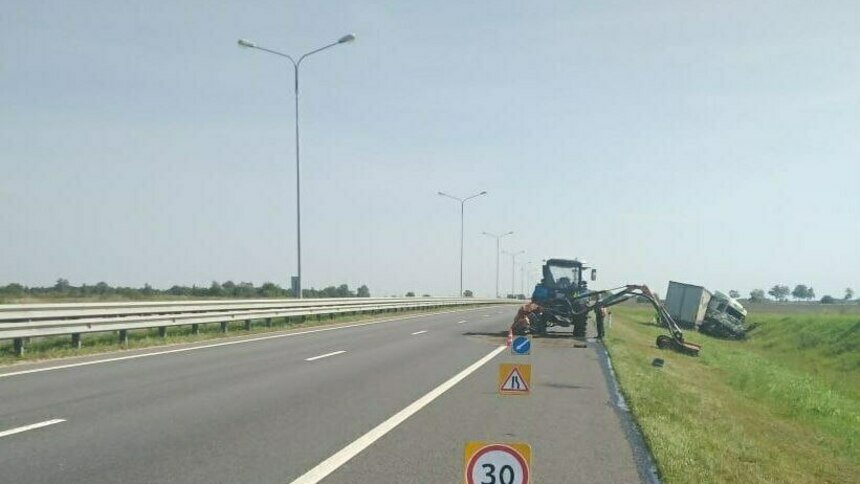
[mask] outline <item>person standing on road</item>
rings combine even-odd
[[[607,312],[606,308],[598,304],[594,310],[595,314],[597,331],[597,335],[598,339],[603,339],[605,334],[604,320],[606,316]]]

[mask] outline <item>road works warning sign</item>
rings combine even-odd
[[[531,385],[530,377],[531,377],[531,364],[522,364],[502,363],[499,367],[499,392],[503,395],[525,395],[529,394]]]
[[[496,443],[474,441],[466,443],[464,462],[464,483],[469,484],[530,484],[531,447],[524,443]]]

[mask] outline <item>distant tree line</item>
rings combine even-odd
[[[749,294],[749,300],[752,302],[763,302],[768,301],[767,295],[770,295],[774,300],[781,302],[787,301],[790,295],[796,301],[811,301],[816,299],[816,295],[813,288],[804,284],[797,284],[792,291],[788,285],[776,284],[766,292],[762,289],[754,289]],[[848,302],[852,300],[854,296],[854,290],[850,287],[845,289],[844,294],[840,301]],[[834,304],[840,300],[830,295],[824,295],[819,302],[827,304]],[[729,294],[733,297],[738,297],[741,295],[736,291],[732,290]]]
[[[119,286],[115,287],[103,282],[92,285],[73,286],[67,279],[61,278],[52,286],[44,287],[29,287],[16,283],[0,286],[0,297],[9,298],[37,297],[44,298],[106,298],[143,299],[156,297],[235,298],[286,298],[295,297],[291,288],[285,289],[270,281],[256,287],[252,282],[235,283],[231,280],[221,283],[214,281],[208,286],[182,286],[176,285],[164,290],[153,288],[149,283],[139,288]],[[364,284],[353,292],[346,283],[336,286],[330,286],[320,289],[311,288],[301,290],[304,298],[370,297],[370,289]]]

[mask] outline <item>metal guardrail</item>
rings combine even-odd
[[[12,340],[15,353],[20,356],[24,353],[26,340],[36,337],[71,335],[73,347],[81,348],[81,334],[86,333],[119,331],[119,344],[128,344],[128,330],[159,328],[159,334],[165,337],[167,327],[189,325],[196,335],[200,324],[220,323],[222,332],[226,332],[230,322],[244,321],[246,330],[250,330],[253,320],[264,320],[267,326],[272,326],[272,318],[287,318],[355,313],[380,312],[471,305],[502,304],[516,302],[512,300],[461,298],[412,298],[336,298],[314,299],[243,300],[145,302],[32,304],[0,305],[0,340]]]

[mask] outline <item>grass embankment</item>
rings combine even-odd
[[[751,313],[748,322],[757,324],[746,341],[723,341],[690,331],[687,339],[703,345],[701,356],[696,358],[656,349],[654,340],[663,330],[653,325],[653,312],[642,308],[620,307],[613,311],[614,321],[605,341],[614,362],[620,385],[656,459],[661,478],[670,483],[729,482],[857,482],[860,477],[860,314],[801,314]],[[651,362],[656,357],[666,360],[663,368],[652,367]]]
[[[35,338],[26,344],[25,354],[20,357],[14,355],[12,341],[0,341],[0,365],[29,361],[89,355],[113,351],[198,342],[221,338],[281,331],[333,324],[338,324],[399,317],[432,312],[451,311],[451,306],[435,309],[413,309],[396,313],[376,314],[334,315],[322,315],[318,318],[312,316],[303,321],[298,318],[273,318],[271,327],[266,327],[263,319],[253,320],[250,331],[244,329],[244,321],[238,321],[229,323],[227,333],[222,333],[220,325],[216,323],[199,325],[199,334],[194,334],[190,325],[168,327],[166,337],[160,337],[157,328],[128,331],[128,345],[118,345],[117,332],[91,333],[82,334],[80,350],[71,346],[69,336]],[[476,307],[474,304],[456,308],[467,309]]]

